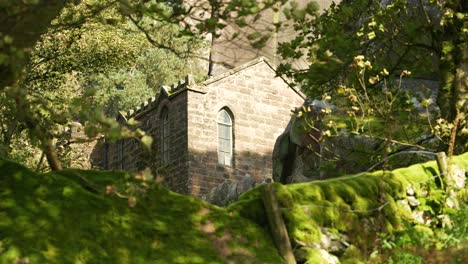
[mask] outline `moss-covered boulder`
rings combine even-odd
[[[171,192],[155,183],[145,188],[145,192],[136,194],[136,204],[115,195],[106,194],[106,186],[126,186],[130,184],[139,184],[132,175],[122,172],[111,172],[68,170],[59,173],[37,174],[13,162],[0,160],[0,263],[176,263],[278,263],[282,262],[267,232],[253,221],[234,215],[230,215],[225,209],[210,205],[196,198],[181,195]]]
[[[373,250],[375,241],[379,239],[378,235],[384,233],[390,234],[394,232],[405,228],[405,223],[414,222],[412,210],[409,206],[402,206],[398,203],[408,198],[407,192],[410,188],[416,197],[430,197],[440,191],[443,180],[439,174],[438,167],[435,161],[389,171],[378,171],[370,173],[364,173],[320,181],[287,185],[275,184],[277,198],[283,213],[291,242],[294,248],[298,249],[296,256],[304,261],[310,260],[309,257],[317,258],[321,255],[316,253],[323,249],[323,241],[329,238],[328,232],[347,237],[348,248],[336,254],[342,262],[358,255],[366,258]],[[252,220],[264,226],[267,222],[261,199],[262,186],[242,195],[239,200],[228,207],[230,211]],[[453,158],[452,162],[468,171],[468,153]],[[420,207],[425,206],[430,210],[435,208],[428,208],[433,205],[421,201]]]

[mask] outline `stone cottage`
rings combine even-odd
[[[165,184],[171,189],[180,193],[201,196],[207,194],[211,189],[224,182],[235,183],[250,175],[258,182],[272,177],[272,153],[276,139],[284,130],[290,119],[292,109],[302,105],[305,97],[301,92],[289,86],[285,80],[275,76],[275,71],[265,58],[259,58],[200,83],[194,83],[189,76],[172,87],[163,86],[158,97],[154,97],[134,110],[119,114],[118,120],[123,126],[131,117],[139,122],[142,129],[154,139],[151,153],[145,153],[135,139],[126,139],[113,144],[106,144],[104,166],[108,169],[122,169],[130,171],[140,170],[148,166],[156,173],[163,176]]]

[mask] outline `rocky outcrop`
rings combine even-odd
[[[378,150],[384,148],[383,140],[375,139],[357,135],[350,135],[347,133],[336,135],[332,137],[323,137],[321,129],[322,125],[321,117],[323,112],[328,108],[334,107],[321,101],[307,101],[304,105],[296,110],[283,134],[279,136],[275,145],[273,153],[273,179],[284,184],[324,179],[345,173],[356,173],[368,169],[372,164],[373,160],[371,156],[379,152]]]
[[[273,154],[273,178],[275,182],[288,183],[308,181],[309,179],[304,176],[306,171],[311,171],[319,167],[320,155],[321,120],[320,115],[320,111],[326,107],[318,101],[311,101],[307,100],[302,107],[296,109],[286,129],[278,138],[274,147]],[[319,177],[319,175],[314,176]]]
[[[240,195],[245,192],[253,188],[258,185],[255,180],[255,178],[247,174],[242,181],[238,182],[225,182],[212,189],[206,196],[202,197],[205,200],[213,204],[221,206],[225,206],[237,200]],[[259,184],[267,183],[271,182],[271,179],[266,179]]]
[[[330,178],[347,174],[352,174],[366,171],[379,161],[379,157],[381,158],[387,142],[383,139],[372,138],[361,135],[351,134],[345,131],[340,134],[325,138],[321,143],[320,161],[318,169],[322,179]]]
[[[321,228],[321,236],[320,243],[307,244],[301,241],[294,241],[295,249],[294,255],[299,263],[303,263],[308,260],[314,259],[317,263],[323,263],[336,264],[340,263],[339,259],[338,257],[343,255],[349,246],[351,246],[349,237],[347,235],[335,232],[331,232],[326,228]]]
[[[305,102],[303,106],[295,110],[288,125],[283,134],[278,137],[273,154],[273,179],[284,184],[314,180],[320,180],[365,171],[381,161],[387,147],[395,149],[399,147],[382,138],[377,138],[359,134],[354,134],[344,129],[333,135],[322,136],[322,113],[329,109],[334,110],[334,106],[325,101],[309,100]],[[420,102],[422,98],[428,98],[430,112],[439,112],[435,102],[437,91],[437,82],[418,79],[404,79],[400,84],[400,80],[394,80],[396,85],[412,95],[411,99],[415,112],[421,115],[426,115],[426,108]],[[406,166],[426,160],[421,158],[405,156],[401,158],[392,158],[388,165],[393,168]],[[430,135],[423,135],[414,140],[420,144],[433,145]],[[418,150],[408,146],[404,146],[405,150]]]

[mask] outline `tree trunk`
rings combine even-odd
[[[468,62],[468,43],[461,43],[458,49],[459,51],[458,55],[460,59],[456,69],[455,80],[455,103],[456,111],[455,116],[459,119],[455,122],[459,122],[458,131],[464,129],[468,129]],[[466,134],[459,133],[455,139],[454,148],[455,153],[458,154],[464,153],[468,148],[468,135]]]
[[[51,169],[51,170],[55,171],[62,170],[62,166],[57,154],[56,149],[51,138],[50,138],[46,140],[44,148],[44,152],[46,156],[48,163]]]
[[[282,216],[281,211],[278,205],[274,188],[272,184],[267,184],[263,190],[262,194],[262,198],[264,205],[269,224],[270,230],[273,237],[274,242],[280,254],[283,258],[287,264],[296,264],[296,262],[291,246],[287,230],[284,222]]]
[[[440,85],[437,102],[440,109],[442,118],[450,122],[455,122],[457,117],[458,110],[461,114],[458,118],[465,121],[468,110],[468,45],[463,38],[463,22],[454,18],[452,20],[446,21],[442,28],[440,51]],[[447,10],[451,10],[455,13],[466,13],[465,8],[460,1],[446,1],[442,13]],[[461,153],[466,150],[467,136],[459,136],[455,142],[455,153]],[[447,151],[449,147],[447,143],[439,149],[442,151]]]

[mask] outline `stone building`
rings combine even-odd
[[[194,83],[189,77],[170,87],[163,86],[158,97],[153,97],[135,110],[119,114],[118,119],[123,126],[131,118],[139,121],[140,127],[154,138],[152,152],[145,152],[136,140],[128,139],[106,145],[105,150],[104,167],[108,169],[122,169],[130,171],[137,171],[149,166],[154,173],[163,176],[165,184],[171,189],[180,193],[202,196],[208,193],[211,189],[224,182],[232,183],[241,181],[248,173],[258,182],[272,177],[272,153],[276,139],[284,130],[288,123],[292,109],[302,105],[305,97],[302,93],[289,86],[285,80],[275,76],[275,71],[265,58],[259,58],[200,83]]]

